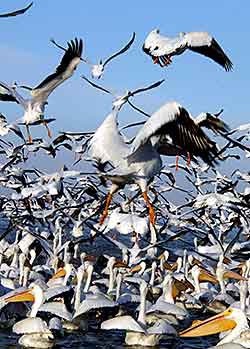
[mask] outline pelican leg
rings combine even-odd
[[[153,57],[153,63],[155,64],[159,64],[159,57]]]
[[[43,123],[46,129],[47,129],[47,133],[49,138],[52,138],[52,133],[48,126],[48,124],[45,120]]]
[[[191,162],[191,155],[188,151],[187,153],[187,166],[189,169]]]
[[[162,57],[164,67],[165,66],[166,66],[170,64],[172,63],[170,62],[172,62],[170,57],[167,55],[166,55]]]
[[[106,198],[105,207],[99,222],[101,226],[103,224],[108,214],[108,209],[110,205],[112,198],[112,194],[110,193],[108,193]]]
[[[30,125],[26,124],[26,128],[28,136],[28,143],[32,143],[32,137],[30,131],[29,126]]]
[[[155,212],[153,207],[152,204],[151,204],[146,191],[142,193],[144,200],[146,203],[148,207],[149,211],[150,222],[151,222],[153,226],[155,223]]]
[[[178,164],[179,160],[179,156],[177,153],[176,158],[176,170],[177,172],[179,167]]]

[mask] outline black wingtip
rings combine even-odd
[[[31,8],[33,4],[33,2],[31,2],[28,6],[22,9],[14,11],[15,12],[3,13],[5,14],[0,14],[0,18],[13,17],[23,14]]]

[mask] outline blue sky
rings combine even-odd
[[[165,102],[171,100],[177,100],[194,115],[204,111],[214,112],[224,107],[223,117],[232,127],[249,121],[248,101],[249,97],[249,22],[250,4],[249,0],[233,1],[218,0],[204,1],[193,0],[185,1],[133,1],[119,2],[115,1],[49,0],[34,0],[34,6],[23,16],[1,19],[1,39],[0,43],[1,71],[1,80],[10,83],[14,81],[24,84],[34,86],[55,69],[61,58],[62,52],[53,46],[48,40],[53,37],[62,44],[75,37],[82,37],[86,45],[85,56],[94,63],[101,58],[105,58],[125,44],[131,36],[132,32],[136,31],[136,40],[128,52],[111,63],[100,83],[118,92],[147,85],[162,78],[166,79],[165,84],[153,92],[137,97],[133,102],[148,112],[152,112]],[[55,91],[49,98],[46,114],[57,119],[52,128],[55,135],[60,130],[79,131],[94,130],[111,109],[111,96],[107,96],[93,89],[80,79],[81,74],[89,75],[89,66],[81,64],[73,77]],[[194,53],[187,53],[173,59],[173,65],[165,69],[152,64],[151,59],[142,52],[141,47],[146,36],[153,28],[159,28],[162,34],[173,36],[182,31],[207,31],[213,35],[223,48],[234,64],[234,71],[227,73],[220,66],[206,58]],[[14,120],[22,115],[22,110],[16,105],[8,105],[1,103],[1,110],[9,120]],[[144,119],[126,106],[120,116],[120,124]],[[0,12],[5,12],[28,5],[28,0],[13,0],[1,4]],[[45,132],[42,128],[41,135],[45,136]]]

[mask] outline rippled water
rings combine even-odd
[[[67,334],[62,338],[56,340],[55,348],[69,348],[73,349],[78,348],[93,348],[100,349],[98,348],[115,349],[123,349],[128,347],[124,344],[124,334],[120,331],[111,331],[91,330],[86,333],[75,332],[73,333]],[[203,338],[187,339],[183,340],[177,339],[163,339],[158,347],[154,348],[169,349],[204,349],[216,344],[218,341],[218,337],[214,336]],[[9,349],[18,347],[18,338],[20,337],[14,334],[10,331],[0,331],[0,349],[9,348]],[[130,346],[129,348],[140,348]]]

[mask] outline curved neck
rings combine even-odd
[[[111,265],[109,269],[110,274],[109,277],[109,285],[107,293],[108,293],[108,294],[112,292],[114,288],[114,279],[115,281],[114,274],[113,265]]]
[[[147,290],[147,286],[141,285],[140,292],[140,311],[138,317],[138,322],[143,325],[145,326],[146,324],[146,320],[145,316],[146,312],[146,300]]]
[[[35,295],[34,293],[35,300],[32,306],[30,316],[32,318],[36,317],[38,311],[41,305],[43,304],[44,300],[44,293],[43,291],[39,286],[36,290]]]
[[[150,286],[154,286],[155,278],[155,270],[156,270],[155,266],[152,265],[151,277],[149,282]]]
[[[117,281],[116,292],[116,302],[120,296],[121,290],[122,281],[123,277],[121,273],[119,273],[117,277]]]
[[[89,265],[87,269],[87,278],[84,288],[84,292],[87,293],[89,289],[91,283],[93,270],[93,265]]]
[[[82,285],[83,275],[82,271],[79,271],[77,274],[77,283],[75,292],[75,296],[74,309],[77,310],[79,308],[81,300],[81,291]]]

